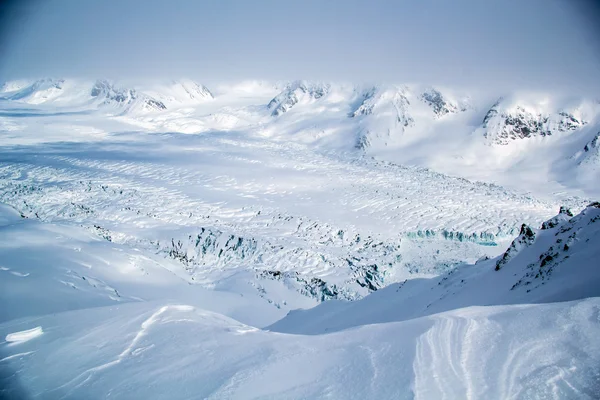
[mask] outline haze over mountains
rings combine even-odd
[[[50,107],[59,107],[62,111],[96,112],[147,130],[198,133],[213,130],[254,130],[266,137],[303,143],[322,150],[334,149],[348,151],[358,150],[383,159],[432,169],[439,172],[513,186],[517,183],[510,174],[518,174],[523,185],[517,189],[530,190],[539,195],[567,190],[578,196],[595,196],[599,194],[596,181],[600,178],[597,147],[594,141],[600,131],[598,120],[600,105],[599,99],[537,92],[526,92],[481,94],[421,85],[361,85],[298,81],[286,83],[248,82],[216,88],[216,98],[208,87],[190,80],[168,81],[164,83],[126,86],[105,80],[89,81],[62,79],[45,79],[36,81],[17,81],[5,83],[1,95],[4,99]],[[530,180],[526,174],[536,174]]]

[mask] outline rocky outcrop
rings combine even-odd
[[[600,132],[599,132],[584,146],[583,151],[578,152],[575,157],[579,159],[578,162],[579,165],[596,171],[600,170]]]
[[[427,90],[420,96],[421,100],[431,107],[433,111],[436,118],[442,117],[448,114],[452,114],[465,111],[469,108],[464,104],[460,105],[450,101],[437,90],[432,88]]]
[[[135,89],[119,88],[107,80],[97,80],[91,90],[90,95],[95,98],[100,99],[104,105],[116,105],[122,107],[131,107],[137,104],[141,105],[143,109],[149,111],[153,110],[158,111],[167,109],[164,103],[145,94],[137,92]]]
[[[271,116],[279,116],[288,111],[301,101],[302,99],[311,100],[319,99],[327,94],[331,88],[329,84],[315,83],[304,81],[297,81],[287,85],[283,91],[269,102],[267,107],[271,112]]]
[[[510,108],[504,108],[504,99],[500,98],[489,110],[486,114],[482,122],[482,127],[485,129],[484,136],[496,144],[506,145],[515,140],[525,139],[539,136],[544,137],[560,132],[569,132],[580,128],[586,124],[587,122],[564,110],[550,113],[538,112],[530,110],[525,107],[520,105]]]
[[[527,292],[546,284],[558,266],[567,263],[570,258],[582,250],[582,246],[595,246],[589,241],[596,238],[600,221],[600,203],[596,202],[590,204],[578,215],[569,217],[570,212],[561,207],[561,212],[557,217],[559,222],[551,227],[549,226],[543,230],[548,230],[553,240],[549,244],[547,248],[540,252],[535,261],[531,262],[526,266],[524,275],[513,285],[512,289],[524,286],[528,287]]]
[[[525,247],[529,246],[534,243],[536,236],[535,232],[527,224],[522,224],[519,235],[516,239],[515,238],[500,260],[496,263],[495,270],[497,271],[499,270],[512,259]]]
[[[597,151],[600,147],[600,132],[598,132],[593,139],[584,146],[584,152],[590,152]]]
[[[567,221],[574,216],[568,208],[561,206],[560,209],[559,214],[544,222],[542,225],[541,230],[545,230],[553,228]]]

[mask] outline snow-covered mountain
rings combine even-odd
[[[133,113],[142,111],[156,111],[167,110],[164,103],[148,95],[138,92],[134,89],[125,89],[117,87],[109,81],[103,80],[97,80],[91,90],[90,95],[98,101],[103,106],[107,106],[121,109],[126,113]]]
[[[286,85],[283,91],[271,100],[267,106],[273,116],[278,116],[288,111],[298,104],[301,106],[305,105],[314,104],[314,102],[329,93],[331,87],[329,84],[308,82],[304,81],[296,81]]]
[[[158,99],[165,104],[170,105],[188,105],[201,104],[214,99],[214,97],[210,90],[205,86],[189,79],[184,79],[180,80],[174,80],[166,84],[151,86],[144,91]]]
[[[571,109],[551,109],[547,104],[539,103],[532,105],[526,105],[508,101],[501,97],[486,114],[481,128],[485,129],[484,136],[494,143],[505,145],[512,141],[539,136],[549,136],[557,133],[574,131],[584,126],[588,123],[582,114],[580,107],[575,107]]]
[[[104,79],[89,81],[73,79],[55,79],[47,78],[29,82],[23,81],[7,82],[2,85],[0,92],[1,99],[30,104],[79,109],[84,108],[97,109],[102,112],[112,112],[122,114],[142,114],[167,110],[167,106],[177,107],[182,105],[197,104],[213,99],[212,93],[204,86],[187,79],[172,82],[168,84],[156,85],[149,87],[130,87]]]
[[[416,85],[385,85],[311,84],[304,83],[288,87],[270,101],[271,119],[258,119],[262,130],[271,136],[283,140],[294,140],[320,148],[362,152],[368,155],[402,164],[418,165],[452,175],[493,182],[539,193],[551,191],[580,190],[579,195],[600,195],[599,189],[592,182],[600,178],[597,170],[584,163],[570,162],[574,157],[582,160],[581,152],[600,129],[600,103],[594,99],[566,97],[549,93],[514,93],[489,101],[494,95],[470,94],[455,90]],[[536,176],[524,179],[523,172],[535,171]],[[521,179],[508,178],[516,173],[521,173]]]
[[[600,132],[598,132],[590,141],[586,143],[582,150],[578,152],[574,155],[574,158],[577,159],[578,164],[584,168],[591,170],[596,170],[600,169]]]
[[[64,79],[53,79],[47,78],[29,82],[20,81],[14,82],[7,82],[2,85],[3,98],[8,100],[19,101],[31,104],[38,104],[54,100],[55,99],[63,94],[65,81]]]

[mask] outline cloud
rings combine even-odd
[[[307,1],[165,1],[150,0],[106,1],[48,0],[17,7],[20,18],[13,18],[2,33],[4,58],[0,71],[3,77],[76,76],[124,78],[156,78],[188,76],[206,82],[245,79],[312,79],[358,81],[415,82],[497,88],[515,87],[548,88],[594,92],[600,88],[600,60],[590,15],[598,10],[588,2],[560,0],[516,0],[494,1],[468,0],[376,1],[357,0]]]

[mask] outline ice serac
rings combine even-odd
[[[578,110],[554,109],[541,100],[531,102],[527,104],[501,97],[487,112],[482,122],[484,130],[484,136],[494,144],[506,145],[515,140],[548,136],[561,132],[568,132],[576,130],[582,127],[588,123],[579,114]]]
[[[393,267],[398,267],[402,260],[398,253],[399,242],[390,242],[376,241],[371,237],[362,238],[358,235],[350,236],[347,232],[314,222],[288,217],[289,225],[297,224],[296,234],[304,239],[314,240],[318,238],[319,246],[311,247],[279,241],[273,242],[265,238],[244,237],[209,227],[201,227],[197,235],[189,235],[187,239],[173,239],[165,245],[157,244],[160,253],[182,263],[195,281],[206,279],[206,271],[217,268],[224,271],[241,264],[251,266],[255,271],[255,285],[263,297],[269,300],[270,294],[260,289],[266,280],[276,281],[301,294],[317,301],[324,301],[334,299],[355,300],[383,286],[385,273]],[[315,275],[310,269],[318,268],[322,271]],[[338,276],[341,271],[347,271],[348,276],[344,277]],[[277,224],[276,220],[270,224]]]
[[[328,94],[332,85],[323,83],[303,81],[296,81],[287,85],[284,90],[270,101],[267,106],[273,116],[279,116],[287,112],[299,103],[307,103],[321,98]]]

